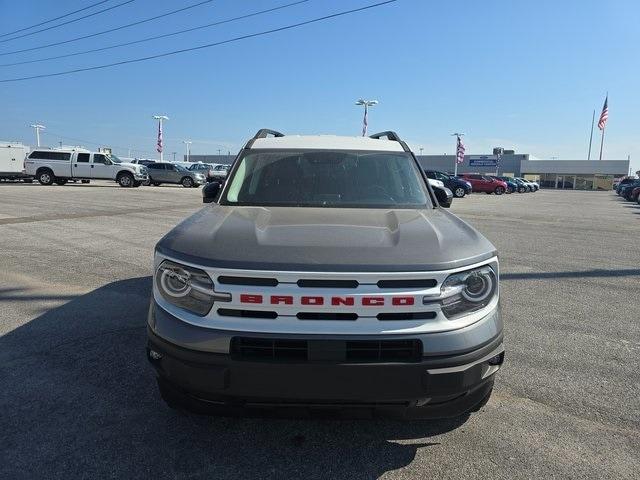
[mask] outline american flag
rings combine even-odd
[[[363,122],[362,136],[366,136],[367,132],[368,124],[368,112],[367,105],[365,105],[364,115]]]
[[[163,141],[162,124],[161,120],[159,120],[158,125],[158,132],[157,147],[156,149],[159,154],[163,151]]]
[[[464,163],[465,147],[460,136],[457,136],[457,145],[456,160],[458,164]]]
[[[607,94],[599,120],[598,125],[599,130],[604,130],[606,123],[608,119],[608,96]]]

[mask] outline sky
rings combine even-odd
[[[640,3],[636,0],[461,0],[457,1],[403,0],[369,10],[267,35],[153,60],[74,74],[15,82],[1,82],[6,79],[57,72],[127,60],[222,41],[372,4],[381,0],[311,0],[270,13],[144,43],[60,59],[10,66],[6,64],[88,50],[173,32],[291,3],[296,0],[217,0],[164,18],[111,32],[116,27],[191,5],[203,0],[135,0],[98,15],[22,38],[11,38],[120,4],[127,0],[111,0],[84,12],[12,35],[2,35],[79,9],[98,0],[28,1],[0,0],[0,139],[34,144],[33,122],[47,126],[41,141],[48,145],[111,146],[120,156],[154,157],[157,128],[151,115],[165,113],[165,154],[184,153],[183,139],[190,139],[192,154],[236,152],[259,128],[272,128],[285,133],[359,135],[363,111],[353,103],[360,97],[380,100],[369,115],[369,131],[393,130],[424,154],[455,153],[454,132],[463,132],[468,154],[488,154],[496,145],[540,158],[586,159],[593,109],[598,119],[605,96],[609,92],[609,112],[603,159],[632,159],[632,170],[640,170]],[[108,33],[52,47],[9,53],[104,31]],[[601,132],[595,128],[591,159],[597,158]]]

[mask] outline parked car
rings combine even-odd
[[[195,171],[191,171],[180,165],[173,164],[168,162],[157,162],[147,166],[149,174],[149,183],[155,186],[158,186],[164,183],[181,184],[186,188],[196,187],[200,186],[206,182],[204,174]]]
[[[214,180],[223,181],[225,180],[228,174],[230,167],[230,165],[220,164],[214,167],[212,171],[212,176]]]
[[[633,189],[630,196],[630,200],[634,202],[638,202],[640,195],[640,186],[638,186]]]
[[[25,161],[25,173],[36,178],[43,185],[50,185],[54,183],[64,185],[70,180],[80,180],[84,182],[93,179],[108,179],[115,180],[121,187],[137,187],[148,180],[147,170],[145,166],[122,162],[118,157],[112,154],[103,152],[93,152],[83,149],[37,149],[30,153]]]
[[[484,192],[488,194],[495,193],[496,195],[500,195],[506,192],[507,188],[506,182],[491,177],[478,174],[471,174],[465,173],[458,176],[471,184],[474,192]]]
[[[622,179],[619,183],[616,188],[616,193],[621,196],[621,192],[622,188],[631,183],[632,183],[639,179],[637,179],[633,177],[629,177]]]
[[[472,192],[472,187],[471,183],[462,179],[443,172],[432,170],[425,170],[426,176],[431,179],[435,179],[443,182],[444,186],[450,189],[453,193],[454,197],[461,198]]]
[[[631,196],[633,191],[636,187],[640,187],[640,179],[635,179],[633,182],[627,183],[622,186],[620,190],[620,196],[621,196],[627,200],[630,201],[632,200]]]
[[[217,178],[213,176],[213,171],[215,167],[215,164],[199,163],[195,163],[191,165],[188,170],[201,173],[205,176],[206,182],[210,182]]]
[[[261,130],[244,146],[225,186],[213,181],[202,188],[204,207],[163,237],[154,250],[153,284],[147,327],[147,358],[155,370],[161,397],[171,407],[223,413],[230,409],[319,405],[389,411],[398,410],[408,416],[453,417],[475,410],[490,398],[495,376],[504,361],[503,320],[500,313],[499,264],[496,248],[470,225],[442,208],[443,189],[426,188],[417,158],[393,131],[367,137],[313,136],[287,136],[271,130]]]
[[[508,183],[511,182],[514,187],[514,191],[516,191],[519,193],[524,193],[530,191],[531,187],[523,181],[518,178],[503,176],[501,177],[496,177]]]
[[[507,184],[507,188],[506,193],[510,194],[515,192],[518,191],[518,187],[519,187],[518,183],[514,180],[509,178],[510,177],[503,177],[491,176],[491,178],[492,178],[503,181]]]
[[[527,186],[528,190],[528,191],[533,192],[537,191],[540,187],[538,183],[537,182],[533,182],[520,177],[513,177],[522,182]],[[572,184],[571,187],[572,189]]]

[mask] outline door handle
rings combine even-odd
[[[91,165],[91,168],[94,168],[94,165]]]

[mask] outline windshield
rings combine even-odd
[[[116,156],[112,154],[106,154],[107,158],[111,160],[113,163],[118,164],[119,164],[123,162]]]
[[[424,182],[410,153],[335,151],[281,151],[250,153],[241,160],[235,171],[221,203],[235,205],[327,207],[377,208],[422,208],[430,205]]]

